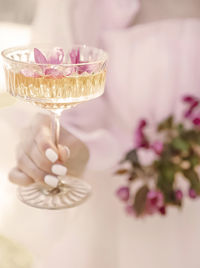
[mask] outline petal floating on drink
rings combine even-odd
[[[85,72],[90,73],[92,73],[94,70],[94,65],[90,64],[88,64],[88,62],[83,62],[81,63],[86,63],[85,65],[81,65],[77,67],[78,71],[77,70],[78,74],[81,74]]]
[[[45,75],[55,78],[63,78],[64,77],[63,72],[57,69],[51,68],[45,70]]]
[[[36,48],[34,48],[34,58],[36,63],[41,64],[47,64],[48,63],[46,58],[40,50]]]
[[[80,58],[80,49],[79,48],[77,49],[72,49],[70,53],[69,52],[70,59],[72,64],[76,64],[81,63]]]
[[[25,77],[32,77],[37,78],[42,77],[40,76],[42,75],[37,72],[31,69],[25,68],[27,69],[22,69],[21,72]]]
[[[53,49],[52,53],[48,59],[47,60],[48,63],[51,64],[61,64],[63,62],[64,56],[64,50],[61,48],[56,47],[56,48]]]

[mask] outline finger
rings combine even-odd
[[[38,148],[42,154],[44,154],[50,162],[54,163],[55,162],[58,160],[58,150],[52,140],[52,137],[50,133],[50,129],[44,126],[40,129],[40,130],[38,134],[35,137],[35,142],[38,147]]]
[[[66,175],[67,171],[67,169],[63,164],[61,161],[56,161],[52,166],[52,162],[50,162],[44,154],[42,154],[35,143],[33,143],[29,151],[25,153],[28,155],[28,156],[34,163],[37,167],[46,173],[52,174],[50,173],[52,173],[56,175]]]
[[[20,170],[28,176],[32,178],[35,182],[43,182],[47,184],[52,187],[57,187],[58,183],[58,177],[52,174],[47,174],[35,165],[34,163],[27,155],[22,149],[18,158],[18,169]],[[59,165],[53,165],[54,167],[53,171],[59,175],[62,175],[67,172],[67,169],[63,170],[64,167]]]
[[[37,167],[32,160],[28,157],[26,153],[21,149],[22,150],[18,151],[18,157],[17,165],[18,169],[27,175],[28,177],[32,178],[35,182],[42,181],[43,181],[46,173]]]
[[[70,151],[69,147],[65,146],[59,144],[58,146],[58,150],[59,158],[60,159],[62,163],[66,164],[68,160],[70,157]]]
[[[41,126],[45,126],[49,128],[50,128],[51,121],[51,117],[47,114],[42,113],[38,113],[34,118],[31,125],[32,130],[37,131],[35,132],[39,131]]]
[[[21,186],[27,186],[35,182],[34,181],[34,180],[25,174],[16,167],[12,169],[9,174],[9,179],[12,183],[17,184]]]
[[[51,173],[52,163],[52,162],[48,160],[46,156],[40,151],[36,143],[36,142],[32,141],[34,142],[30,145],[32,146],[28,146],[24,149],[27,151],[25,151],[29,158],[33,161],[35,165],[43,171],[47,173]]]

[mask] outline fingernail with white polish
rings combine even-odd
[[[51,161],[53,163],[57,161],[58,159],[58,155],[57,154],[53,149],[49,148],[45,151],[45,154],[49,161]]]
[[[54,188],[57,187],[58,183],[58,179],[54,176],[50,175],[46,175],[44,178],[45,183]]]
[[[67,168],[65,166],[57,164],[53,165],[51,169],[53,171],[51,172],[57,175],[61,175],[60,176],[66,175],[67,171]]]
[[[68,159],[70,156],[70,150],[67,146],[63,147],[65,148]]]

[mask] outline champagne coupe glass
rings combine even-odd
[[[98,97],[103,94],[105,83],[107,55],[103,50],[83,45],[81,46],[75,46],[63,52],[63,59],[62,63],[49,64],[48,62],[44,63],[35,63],[35,50],[34,46],[10,48],[3,51],[2,53],[4,69],[6,80],[6,86],[8,91],[11,95],[20,99],[38,106],[51,112],[52,116],[52,128],[55,144],[58,144],[60,127],[59,116],[64,109],[70,109],[78,104]],[[57,187],[53,188],[43,183],[35,183],[27,187],[18,187],[18,193],[19,199],[26,204],[37,208],[48,209],[57,209],[70,208],[78,205],[87,199],[91,191],[91,186],[82,180],[68,175],[63,176],[59,176],[59,182]],[[45,45],[38,48],[43,54],[41,55],[51,55],[53,47]],[[75,57],[75,64],[72,57]]]

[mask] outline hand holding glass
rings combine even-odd
[[[102,95],[104,91],[106,71],[106,66],[107,56],[105,52],[99,49],[85,46],[75,46],[58,56],[57,61],[53,64],[46,60],[43,54],[39,54],[40,50],[29,47],[23,47],[7,49],[2,52],[6,81],[6,86],[8,91],[11,95],[20,99],[34,104],[40,107],[50,111],[53,116],[52,128],[55,144],[58,144],[60,126],[59,121],[59,116],[64,109],[70,109],[78,104],[98,97]],[[20,200],[29,205],[34,207],[48,209],[60,209],[73,207],[79,205],[89,196],[91,189],[90,185],[80,179],[66,175],[59,178],[59,182],[56,188],[52,188],[42,183],[36,183],[27,187],[19,187],[18,193]],[[45,46],[40,48],[43,53],[51,58],[53,48]],[[34,57],[34,53],[38,53],[41,62],[35,62]],[[62,63],[60,63],[60,57],[62,57]],[[59,52],[54,50],[54,54]]]

